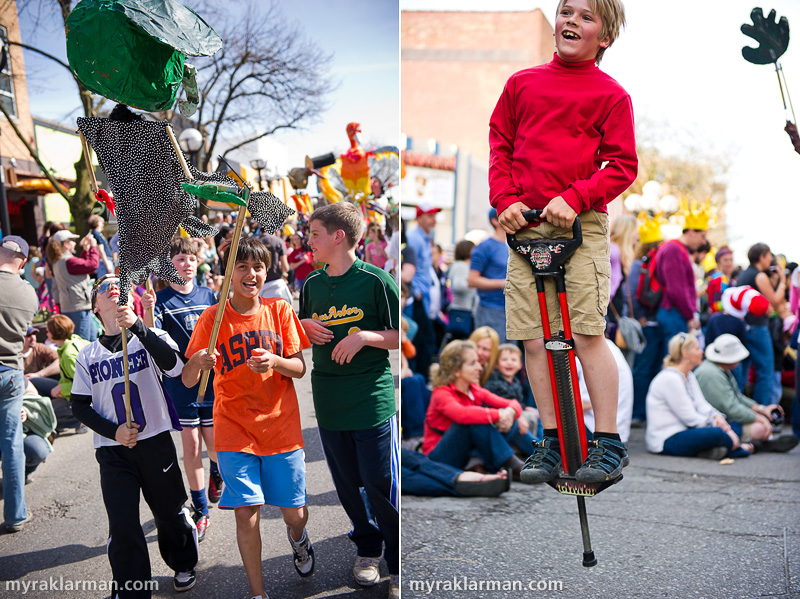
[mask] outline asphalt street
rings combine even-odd
[[[660,456],[646,453],[643,429],[633,429],[630,444],[631,465],[624,470],[624,480],[595,497],[586,499],[591,540],[599,564],[593,568],[582,567],[582,544],[576,497],[561,495],[547,485],[528,486],[514,482],[510,491],[497,498],[424,498],[404,496],[402,504],[402,586],[404,599],[419,597],[446,598],[606,598],[711,599],[800,598],[800,446],[787,454],[757,454],[725,466],[715,461]]]
[[[88,590],[58,591],[53,587],[65,589],[73,580],[87,589],[85,581],[97,581],[97,589],[112,577],[106,553],[107,521],[100,491],[99,472],[90,434],[66,435],[55,440],[55,450],[33,475],[34,481],[26,487],[26,499],[33,518],[21,533],[0,535],[0,598],[107,597],[109,593]],[[305,443],[309,518],[307,529],[314,546],[317,561],[314,576],[302,580],[295,572],[285,527],[279,509],[270,507],[261,508],[262,566],[266,590],[272,599],[306,599],[330,597],[384,598],[388,592],[388,570],[381,562],[382,581],[374,587],[361,587],[354,582],[351,569],[356,556],[355,545],[347,538],[351,523],[340,505],[323,455],[317,431],[310,386],[310,376],[296,381]],[[250,598],[249,589],[236,544],[234,513],[214,507],[210,510],[210,526],[201,545],[196,587],[179,596],[227,599]],[[179,595],[172,588],[172,573],[160,558],[153,518],[146,503],[141,500],[141,521],[147,538],[154,580],[159,584],[153,597],[173,597]],[[181,445],[178,432],[172,434],[180,457]],[[310,349],[303,352],[310,372],[311,365]],[[9,581],[29,584],[16,591]],[[399,362],[399,352],[392,353],[392,364]],[[208,478],[208,458],[204,462]]]

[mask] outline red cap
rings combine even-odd
[[[434,207],[428,203],[424,203],[416,206],[416,218],[418,218],[424,214],[435,214],[441,211],[441,208]]]

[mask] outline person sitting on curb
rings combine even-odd
[[[645,441],[648,451],[659,454],[689,457],[695,456],[718,460],[726,457],[745,457],[750,455],[751,445],[740,445],[739,436],[734,432],[721,413],[712,407],[705,399],[692,370],[701,364],[704,355],[696,338],[688,333],[678,333],[668,341],[668,353],[664,361],[664,369],[652,380],[647,397],[647,425]]]
[[[694,373],[707,402],[722,413],[731,424],[732,428],[744,442],[751,441],[757,451],[788,452],[798,444],[798,439],[792,435],[773,437],[772,416],[774,410],[783,415],[783,409],[777,404],[763,406],[742,394],[731,372],[750,353],[738,338],[730,334],[722,334],[713,343],[706,347],[705,354],[706,358]]]
[[[23,425],[25,460],[25,484],[32,482],[31,475],[53,450],[51,442],[54,438],[56,423],[56,416],[49,398],[31,392],[29,388],[23,396],[23,403],[21,416]]]
[[[462,497],[496,497],[509,489],[511,480],[506,471],[502,470],[496,474],[483,474],[457,469],[446,464],[432,460],[420,452],[402,449],[401,458],[402,494],[409,495],[437,497],[447,496]]]
[[[489,470],[498,471],[506,467],[511,468],[514,478],[518,479],[523,463],[515,454],[506,437],[517,426],[516,422],[522,414],[522,409],[518,401],[504,399],[482,388],[478,384],[482,368],[479,363],[475,344],[470,341],[457,340],[448,344],[441,352],[439,368],[432,372],[434,388],[427,413],[424,434],[423,452],[434,461],[443,462],[455,468],[464,468],[473,450],[477,450]]]

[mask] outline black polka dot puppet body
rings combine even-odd
[[[222,40],[212,28],[192,10],[172,0],[81,0],[73,9],[67,21],[67,53],[72,74],[89,90],[119,103],[108,118],[78,118],[77,124],[89,166],[90,179],[94,179],[89,156],[89,145],[96,153],[112,194],[119,228],[119,253],[120,305],[127,304],[131,283],[144,281],[150,273],[177,285],[184,283],[169,258],[169,244],[181,226],[190,236],[203,237],[216,234],[216,229],[195,217],[198,201],[184,187],[197,191],[199,185],[226,186],[239,191],[238,196],[246,198],[246,207],[266,232],[273,233],[293,211],[268,192],[243,193],[234,180],[222,174],[201,172],[187,163],[169,123],[145,119],[129,110],[127,106],[149,111],[169,110],[174,106],[180,85],[185,89],[187,101],[180,103],[180,110],[188,119],[197,107],[196,71],[184,62],[187,55],[211,56],[222,47]],[[131,426],[128,388],[127,363],[125,358],[127,422]],[[109,199],[93,180],[97,200]],[[127,353],[126,334],[123,330],[123,351]]]

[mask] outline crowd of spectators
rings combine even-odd
[[[619,371],[618,431],[626,443],[632,428],[646,428],[645,445],[651,453],[714,458],[743,457],[759,452],[792,450],[800,437],[800,406],[797,390],[798,309],[800,305],[800,268],[762,243],[753,244],[741,266],[729,247],[711,248],[707,238],[707,224],[691,222],[676,240],[664,241],[658,222],[643,214],[618,216],[611,225],[611,275],[606,336]],[[456,243],[449,261],[436,243],[436,208],[422,204],[416,208],[416,226],[409,231],[402,252],[403,362],[401,391],[404,459],[414,466],[414,477],[423,469],[407,452],[418,452],[435,462],[484,475],[509,471],[508,478],[514,477],[517,464],[531,453],[530,440],[541,440],[542,430],[528,378],[524,349],[516,342],[506,343],[504,295],[508,249],[494,209],[488,214],[488,236],[477,245],[465,239]],[[585,422],[589,439],[594,426],[591,404],[578,360]],[[413,483],[404,493],[431,495],[429,486],[418,494]]]
[[[88,431],[72,414],[70,395],[77,356],[81,349],[102,334],[103,326],[90,307],[93,281],[118,268],[119,249],[117,232],[100,216],[94,215],[88,220],[89,232],[83,237],[76,235],[63,223],[47,221],[38,240],[30,244],[18,237],[6,235],[0,257],[0,272],[21,285],[20,292],[31,299],[31,314],[21,331],[4,331],[9,365],[0,365],[0,374],[17,372],[11,365],[19,360],[24,382],[14,375],[0,381],[2,395],[18,393],[23,403],[1,411],[2,433],[3,477],[6,495],[4,523],[13,527],[24,520],[24,484],[32,482],[31,474],[53,450],[53,443],[59,435],[82,434]],[[256,237],[270,249],[272,265],[261,297],[281,297],[291,302],[297,298],[305,278],[318,267],[307,244],[308,216],[300,214],[273,235],[261,231],[258,222],[248,218],[242,229],[242,238]],[[197,256],[197,274],[193,285],[210,289],[218,300],[226,267],[220,258],[233,236],[235,221],[230,213],[217,213],[210,221],[219,230],[215,237],[190,239]],[[397,212],[386,215],[373,213],[357,248],[357,257],[399,277],[400,236]],[[135,315],[145,317],[141,297],[145,290],[145,281],[131,287]],[[453,480],[462,491],[473,494],[483,492],[471,488],[476,476],[457,473]],[[6,294],[7,301],[0,308],[3,312],[19,310],[18,298]],[[506,484],[504,475],[491,477],[495,489]],[[24,471],[11,466],[21,456],[20,447],[24,452]],[[156,292],[167,284],[154,278],[152,282]],[[19,343],[12,341],[19,334]]]

